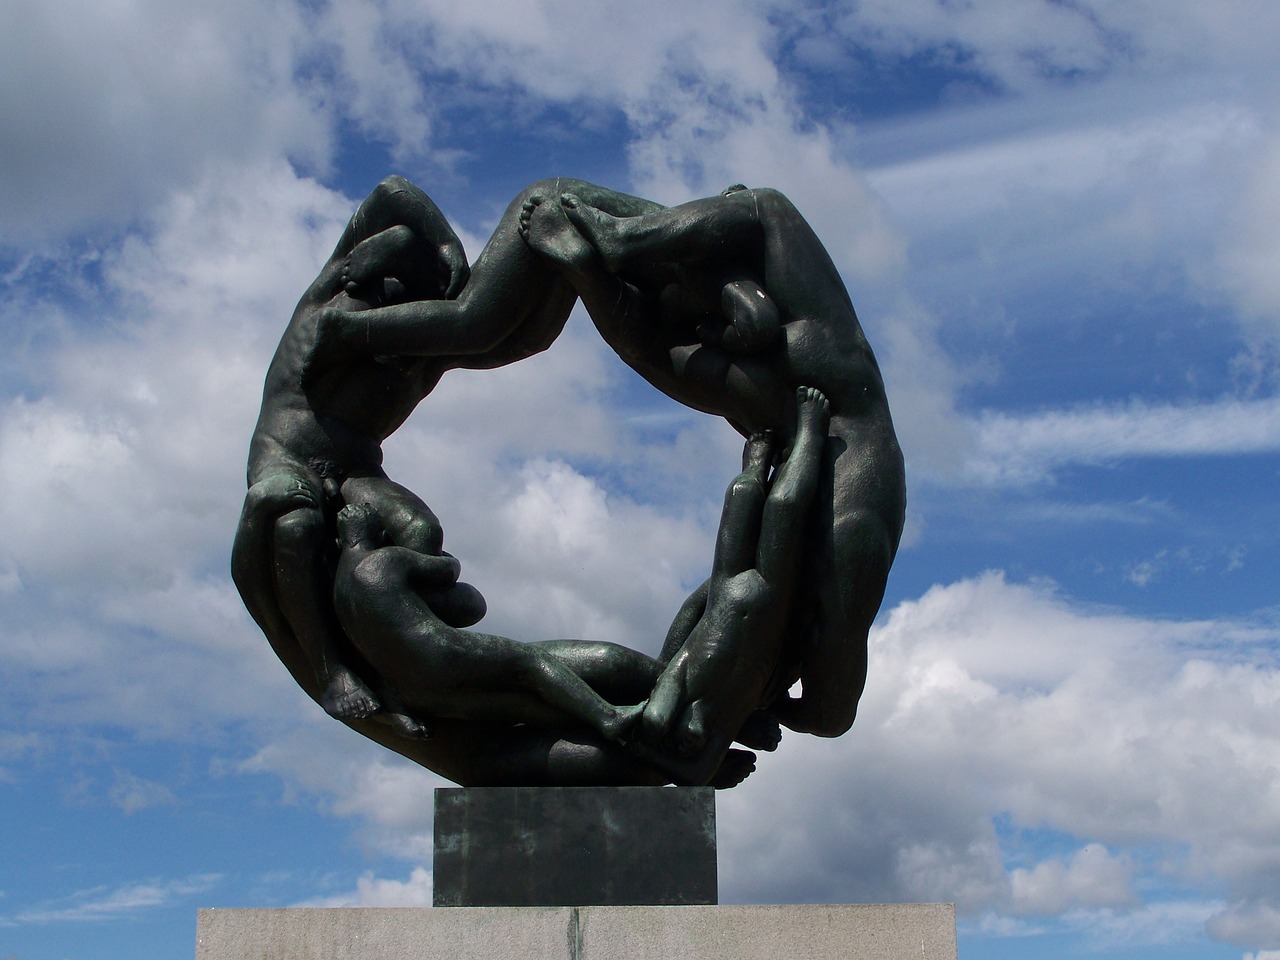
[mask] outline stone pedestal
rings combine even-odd
[[[714,790],[709,787],[578,787],[442,788],[435,791],[434,906],[513,906],[660,905],[716,904],[717,900],[717,863]]]
[[[201,910],[198,917],[196,960],[792,960],[956,960],[955,917],[951,904],[904,905],[601,907],[534,908]]]
[[[956,960],[956,927],[951,904],[881,905],[717,906],[714,794],[710,788],[476,788],[437,790],[433,908],[203,909],[198,916],[196,960],[787,960]]]

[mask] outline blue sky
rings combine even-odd
[[[842,270],[883,369],[909,470],[909,524],[871,647],[871,678],[854,731],[834,742],[791,735],[744,786],[719,797],[722,900],[727,902],[956,901],[965,958],[1083,957],[1280,958],[1280,508],[1274,495],[1280,470],[1280,8],[1263,0],[1059,0],[633,3],[237,0],[115,4],[14,2],[0,41],[0,530],[0,849],[0,959],[190,957],[196,907],[430,903],[431,789],[441,781],[332,723],[295,687],[241,607],[226,570],[264,369],[287,318],[359,199],[388,172],[404,173],[437,199],[474,257],[509,199],[532,179],[577,176],[674,203],[739,182],[781,188],[808,216]],[[451,373],[387,446],[388,471],[432,504],[468,577],[489,597],[488,629],[525,639],[588,636],[655,650],[683,593],[706,573],[722,487],[736,469],[739,441],[724,424],[676,406],[637,381],[577,315],[550,351],[502,371]]]

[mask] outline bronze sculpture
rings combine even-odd
[[[905,503],[902,464],[877,367],[835,266],[799,212],[779,192],[734,186],[720,196],[669,208],[577,180],[540,180],[517,196],[469,272],[456,236],[430,198],[402,178],[388,178],[361,204],[320,276],[303,296],[271,364],[250,454],[249,487],[233,554],[233,573],[245,603],[294,677],[329,713],[381,743],[464,785],[537,785],[699,783],[731,786],[751,772],[755,755],[729,745],[774,749],[783,727],[835,737],[852,724],[866,672],[866,640],[900,536]],[[528,644],[466,630],[485,614],[483,597],[459,578],[459,563],[443,551],[441,524],[423,501],[382,472],[380,446],[450,368],[486,369],[517,361],[551,346],[579,297],[607,343],[649,382],[688,406],[724,416],[748,437],[743,470],[727,492],[712,577],[681,606],[658,659],[613,644],[567,640]],[[800,699],[786,694],[797,678],[804,682]]]

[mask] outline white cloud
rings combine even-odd
[[[430,863],[432,851],[432,792],[435,787],[450,785],[439,776],[388,751],[324,716],[314,709],[307,723],[275,730],[269,741],[239,765],[239,772],[269,773],[279,777],[285,789],[285,802],[317,804],[322,810],[344,817],[360,817],[363,823],[356,835],[363,847],[375,853]]]
[[[975,73],[984,74],[1002,84],[1021,89],[1068,71],[1098,72],[1117,58],[1108,37],[1088,14],[1070,6],[1009,0],[977,6],[960,7],[924,0],[895,4],[875,0],[857,5],[841,25],[846,36],[860,38],[873,49],[899,56],[926,55],[968,64]]]
[[[296,298],[327,254],[352,204],[277,163],[224,168],[189,189],[160,197],[147,228],[83,267],[95,322],[31,352],[31,362],[40,366],[38,396],[10,398],[0,408],[0,477],[8,490],[0,512],[6,535],[0,555],[13,587],[0,596],[8,629],[0,650],[7,669],[21,670],[27,681],[17,695],[42,721],[131,723],[151,733],[187,731],[214,718],[288,714],[297,704],[281,693],[286,678],[247,617],[226,576],[230,542],[244,489],[243,464],[267,360]],[[12,320],[50,293],[22,286],[5,308]]]
[[[657,107],[657,91],[674,92],[692,75],[698,87],[728,92],[731,97],[749,96],[773,83],[777,74],[764,49],[767,23],[753,12],[723,0],[694,5],[667,3],[654,7],[592,8],[557,0],[465,6],[434,0],[426,4],[396,4],[387,13],[402,28],[416,29],[430,51],[436,68],[461,67],[486,83],[519,86],[550,100],[603,99],[634,110],[642,104]]]
[[[1068,465],[1100,465],[1126,458],[1207,456],[1270,453],[1280,450],[1280,399],[1224,400],[1198,404],[1152,404],[1135,400],[1126,405],[1104,405],[1023,415],[989,412],[977,419],[977,444],[964,471],[970,481],[985,484],[1019,484],[1046,480],[1056,468]]]
[[[1272,718],[1280,696],[1280,666],[1274,660],[1275,625],[1147,620],[1075,606],[1046,586],[1016,586],[992,574],[932,590],[895,608],[872,636],[870,676],[857,723],[846,737],[834,742],[791,736],[745,785],[720,798],[722,885],[726,899],[751,901],[931,899],[956,901],[967,914],[1090,918],[1113,937],[1160,943],[1177,922],[1175,940],[1195,934],[1220,907],[1175,898],[1170,891],[1208,878],[1273,910],[1280,786],[1272,758],[1280,745]],[[1027,857],[1041,831],[1076,840],[1075,852]]]
[[[977,108],[943,112],[866,132],[869,151],[890,156],[867,172],[867,179],[911,240],[911,286],[952,327],[1005,334],[1071,322],[1075,305],[1105,295],[1118,302],[1133,296],[1132,284],[1159,290],[1175,278],[1187,291],[1216,303],[1224,286],[1242,291],[1258,289],[1250,258],[1269,247],[1246,240],[1258,201],[1238,170],[1257,148],[1267,121],[1260,108],[1198,90],[1181,90],[1172,98],[1167,85],[1154,85],[1135,98],[1133,84],[1117,80],[1030,100],[1004,100]]]
[[[1173,900],[1151,903],[1133,910],[1081,910],[1067,915],[1060,926],[1066,929],[1073,929],[1083,934],[1087,943],[1092,947],[1099,950],[1130,946],[1182,946],[1202,939],[1207,919],[1221,906],[1217,902],[1194,900]]]
[[[175,803],[174,793],[163,784],[141,778],[127,771],[119,770],[116,774],[114,783],[108,792],[108,798],[112,804],[120,809],[127,815],[155,806]]]
[[[64,900],[21,912],[9,918],[11,923],[26,924],[46,924],[68,922],[89,922],[109,920],[130,916],[208,891],[222,881],[221,874],[201,874],[177,880],[156,880],[128,884],[114,888],[100,887],[77,892]]]
[[[1275,344],[1280,338],[1280,282],[1274,265],[1280,261],[1280,235],[1275,228],[1280,215],[1280,138],[1273,134],[1261,150],[1241,163],[1237,178],[1243,185],[1230,210],[1225,240],[1219,254],[1222,283],[1238,303],[1250,324],[1249,331],[1255,339]]]
[[[1077,850],[1068,861],[1053,859],[1040,862],[1030,869],[1018,868],[1010,872],[1012,909],[1016,915],[1056,915],[1070,909],[1126,906],[1135,905],[1137,898],[1132,886],[1133,866],[1123,857],[1114,857],[1103,845],[1094,843]]]
[[[1213,935],[1217,938],[1239,946],[1269,948],[1258,953],[1257,960],[1280,956],[1280,905],[1272,896],[1265,899],[1247,900],[1230,904],[1210,918],[1208,926]]]
[[[66,5],[19,0],[7,10],[7,27],[0,39],[0,129],[7,131],[4,142],[6,189],[0,202],[0,244],[24,245],[113,220],[129,219],[156,198],[227,161],[248,161],[287,154],[318,164],[328,161],[330,121],[297,75],[308,34],[300,8],[288,2],[232,2],[171,5],[153,0],[131,4]]]
[[[358,878],[355,890],[347,893],[306,901],[295,906],[302,907],[432,907],[433,883],[432,873],[420,866],[412,870],[408,879],[404,881],[375,877],[369,872]]]
[[[923,56],[965,68],[987,81],[1023,94],[1057,83],[1066,83],[1111,72],[1163,76],[1224,66],[1264,71],[1272,50],[1264,34],[1276,27],[1276,10],[1264,0],[1251,0],[1227,6],[1207,6],[1191,0],[1118,0],[1087,0],[1069,5],[1035,0],[1000,0],[986,4],[958,5],[939,0],[910,0],[898,3],[870,0],[845,6],[844,15],[831,21],[846,40],[895,57]]]

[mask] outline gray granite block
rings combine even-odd
[[[196,960],[676,960],[956,960],[955,914],[950,904],[503,908],[201,910],[198,915]]]

